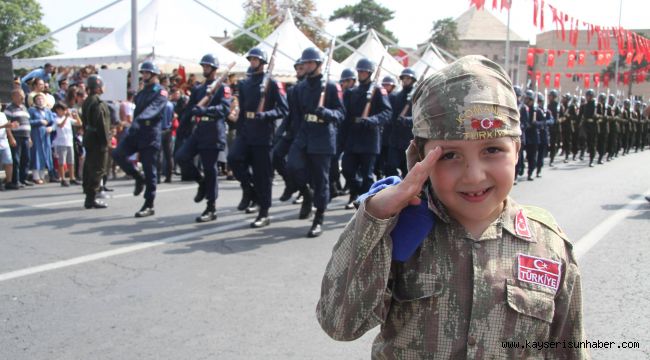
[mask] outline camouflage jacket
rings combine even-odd
[[[317,318],[325,332],[335,340],[354,340],[377,325],[382,327],[372,347],[372,359],[584,359],[589,357],[587,350],[570,348],[569,342],[584,341],[582,315],[580,274],[570,243],[551,215],[539,208],[520,206],[509,198],[501,215],[478,239],[474,239],[454,219],[449,223],[439,221],[414,255],[405,264],[391,261],[392,242],[390,233],[398,218],[378,220],[365,212],[365,201],[348,224],[334,248],[322,282],[321,296],[317,308]],[[559,342],[554,349],[525,348],[527,340],[532,347],[532,342]],[[520,349],[508,348],[501,342],[519,342]]]

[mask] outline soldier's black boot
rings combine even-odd
[[[91,196],[87,195],[85,199],[84,207],[87,209],[101,209],[109,207],[106,203],[99,200],[96,200],[94,196]]]
[[[202,201],[205,197],[205,181],[202,179],[201,179],[197,181],[198,183],[198,187],[197,192],[194,198],[194,202],[198,203]]]
[[[350,194],[349,200],[347,204],[345,205],[345,209],[350,210],[348,209],[353,209],[355,208],[354,201],[355,201],[357,196],[351,191]]]
[[[306,187],[301,190],[301,192],[303,195],[303,200],[299,214],[299,219],[307,219],[311,214],[312,210],[313,198],[313,194],[312,190]]]
[[[298,197],[297,195],[296,199],[291,203],[295,205],[299,204],[302,204],[303,202],[303,196],[302,192],[299,192]]]
[[[257,196],[253,188],[251,191],[251,202],[247,208],[245,209],[245,213],[248,214],[250,214],[254,213],[258,211],[257,198]]]
[[[594,167],[593,160],[594,162],[594,158],[592,157],[591,157],[590,156],[589,167]]]
[[[146,200],[144,204],[142,207],[139,211],[135,213],[135,217],[138,218],[146,217],[151,216],[155,214],[155,212],[153,208],[153,202],[147,201]]]
[[[281,195],[279,199],[281,202],[285,202],[289,200],[292,197],[294,190],[287,186],[284,190],[282,195]]]
[[[599,155],[599,158],[597,163],[600,164],[604,164],[603,159],[603,155]]]
[[[142,174],[138,172],[134,177],[135,179],[135,186],[133,194],[136,196],[140,195],[144,189],[145,184],[145,180]]]
[[[533,181],[534,180],[532,176],[532,171],[530,172],[528,172],[527,180],[529,181]]]
[[[264,227],[270,225],[270,219],[268,215],[268,209],[260,209],[260,211],[256,219],[253,223],[250,224],[251,228],[259,228]]]
[[[237,207],[237,210],[241,211],[246,210],[249,206],[251,202],[252,194],[252,190],[250,187],[246,187],[242,186],[242,198],[240,202]]]
[[[307,237],[312,238],[320,236],[323,233],[322,226],[324,215],[324,210],[317,210],[316,212],[311,227],[307,234]]]
[[[200,223],[212,221],[217,219],[215,204],[208,204],[206,208],[202,214],[195,219],[196,223]]]
[[[536,177],[539,178],[541,178],[541,169],[538,169],[536,173]]]

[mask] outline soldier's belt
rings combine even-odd
[[[356,124],[363,122],[364,118],[362,117],[355,117],[354,119],[354,123],[358,123]]]
[[[90,126],[86,126],[85,131],[90,132],[96,132],[97,130],[97,128]]]
[[[305,114],[304,117],[304,119],[308,122],[320,123],[324,123],[325,121],[314,114]]]
[[[203,116],[199,117],[199,119],[201,122],[206,122],[217,121],[215,120],[217,119],[213,118],[207,116]]]
[[[584,120],[588,123],[593,123],[594,121],[594,119],[593,118],[589,118]]]
[[[245,117],[248,119],[254,119],[255,117],[255,112],[245,112]]]

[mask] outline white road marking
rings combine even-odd
[[[238,221],[231,224],[208,228],[166,238],[160,240],[147,242],[96,253],[69,259],[23,269],[0,274],[0,282],[48,271],[54,270],[120,255],[173,243],[184,241],[196,237],[215,234],[222,232],[236,229],[250,227],[249,222]],[[297,217],[298,209],[295,208],[272,215],[271,220],[279,220],[291,217]],[[332,203],[333,206],[340,206],[344,203]]]
[[[612,215],[596,226],[579,240],[574,247],[574,253],[577,259],[579,259],[589,251],[601,240],[621,221],[633,213],[641,206],[648,203],[643,197],[650,194],[650,188],[645,193],[645,194],[638,197],[628,203]]]
[[[37,208],[46,208],[72,204],[83,203],[83,194],[80,194],[79,199],[56,202],[47,203],[43,204],[38,204],[13,208],[0,208],[0,214],[8,212],[17,211],[27,210]],[[163,193],[177,191],[181,190],[196,189],[196,184],[191,186],[183,186],[165,189],[157,190],[156,193]],[[107,200],[129,197],[133,197],[133,193],[125,193],[127,194],[121,194],[112,196]]]

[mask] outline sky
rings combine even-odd
[[[428,38],[434,21],[448,17],[456,18],[469,8],[469,0],[375,0],[393,11],[395,18],[385,26],[396,35],[401,46],[414,47]],[[621,19],[621,26],[627,29],[644,29],[650,27],[647,16],[650,12],[650,1],[646,0],[547,0],[546,3],[554,6],[565,13],[596,25],[607,26],[617,26],[619,19],[619,5],[622,4]],[[112,27],[117,28],[130,20],[131,0],[123,1],[55,35],[57,50],[64,53],[76,49],[76,34],[80,26]],[[60,28],[114,1],[110,0],[83,1],[77,0],[39,0],[44,14],[43,21],[52,31]],[[540,31],[532,26],[533,0],[512,0],[511,27],[516,33],[534,43],[536,34]],[[186,7],[196,15],[197,22],[205,25],[206,32],[210,35],[222,36],[225,29],[230,33],[236,30],[234,26],[206,11],[192,0],[169,0],[172,6]],[[243,23],[244,13],[241,0],[199,0],[221,14],[239,24]],[[327,19],[336,9],[351,3],[351,0],[313,0],[317,8],[317,13]],[[347,20],[339,20],[327,24],[326,30],[335,35],[341,35],[349,24]],[[546,25],[545,30],[553,30],[550,14],[545,17]],[[151,0],[137,0],[138,7],[143,9]],[[507,16],[505,12],[494,12],[505,24]],[[182,24],[169,24],[178,27],[182,32]],[[491,1],[487,0],[488,7],[491,7]]]

